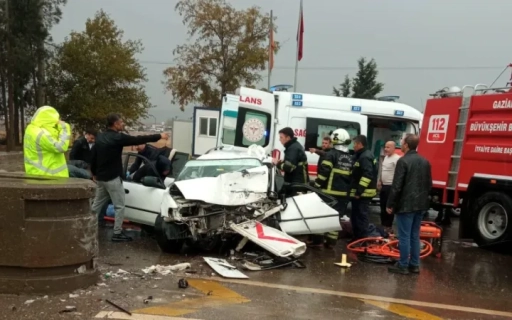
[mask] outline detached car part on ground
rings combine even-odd
[[[340,230],[338,212],[332,208],[336,200],[309,186],[301,185],[287,187],[306,189],[313,191],[289,198],[283,195],[284,181],[283,177],[265,154],[262,148],[254,146],[245,153],[222,149],[217,149],[186,163],[175,180],[160,181],[154,177],[145,177],[140,185],[133,182],[125,182],[126,196],[126,219],[135,222],[155,227],[158,244],[164,252],[179,253],[185,243],[208,250],[220,241],[236,234],[244,237],[237,247],[238,251],[250,240],[276,257],[295,259],[305,253],[307,245],[289,235],[317,234],[331,231]]]

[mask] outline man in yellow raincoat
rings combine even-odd
[[[24,137],[24,157],[25,173],[32,175],[59,177],[69,177],[65,154],[69,147],[71,132],[70,125],[60,120],[60,116],[55,108],[48,106],[44,106],[37,109],[29,124],[26,129]]]

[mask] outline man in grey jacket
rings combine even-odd
[[[404,154],[397,162],[393,181],[387,203],[387,214],[396,214],[396,219],[398,231],[400,258],[396,265],[388,268],[389,272],[402,274],[419,273],[420,241],[420,228],[423,215],[430,207],[429,195],[432,185],[431,165],[425,158],[418,154],[416,150],[419,142],[419,136],[412,134],[407,134],[401,144],[401,148]]]

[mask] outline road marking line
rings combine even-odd
[[[133,313],[132,316],[125,313],[112,311],[102,311],[95,316],[95,318],[109,319],[124,320],[199,320],[201,319],[184,318],[172,317],[153,315],[149,315],[139,314]]]
[[[142,314],[166,316],[180,316],[196,312],[200,309],[205,308],[213,308],[225,305],[234,304],[239,304],[249,302],[250,300],[223,286],[218,282],[208,280],[196,279],[189,279],[188,282],[190,287],[192,287],[202,292],[205,296],[193,299],[186,299],[168,304],[141,309],[133,311],[135,313]]]
[[[364,303],[374,306],[405,317],[409,319],[428,320],[443,320],[443,319],[434,315],[409,307],[405,305],[385,302],[370,300],[363,300]]]
[[[512,317],[512,312],[498,311],[494,310],[477,308],[460,306],[412,300],[378,296],[373,295],[361,294],[347,292],[313,288],[268,283],[264,282],[247,280],[228,279],[224,278],[214,277],[205,278],[197,277],[200,279],[204,279],[216,281],[224,283],[228,283],[252,286],[263,287],[309,293],[314,293],[338,296],[358,299],[363,300],[371,300],[406,305],[440,309],[480,314],[499,316],[508,317]]]

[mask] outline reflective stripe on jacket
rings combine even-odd
[[[315,186],[322,189],[323,192],[335,196],[347,196],[350,189],[351,179],[350,177],[352,168],[352,156],[348,153],[335,149],[331,149],[325,156],[318,169],[318,173],[315,182]]]
[[[359,196],[363,198],[374,198],[377,194],[376,186],[377,174],[378,175],[376,161],[372,153],[368,149],[363,149],[355,153],[354,158],[354,165],[352,171],[352,179],[350,194],[351,197]]]
[[[68,169],[65,156],[70,144],[71,129],[69,124],[60,122],[60,115],[53,107],[47,106],[43,106],[36,111],[25,131],[24,140],[24,157],[25,173],[32,175],[50,176],[61,177],[69,177]]]

